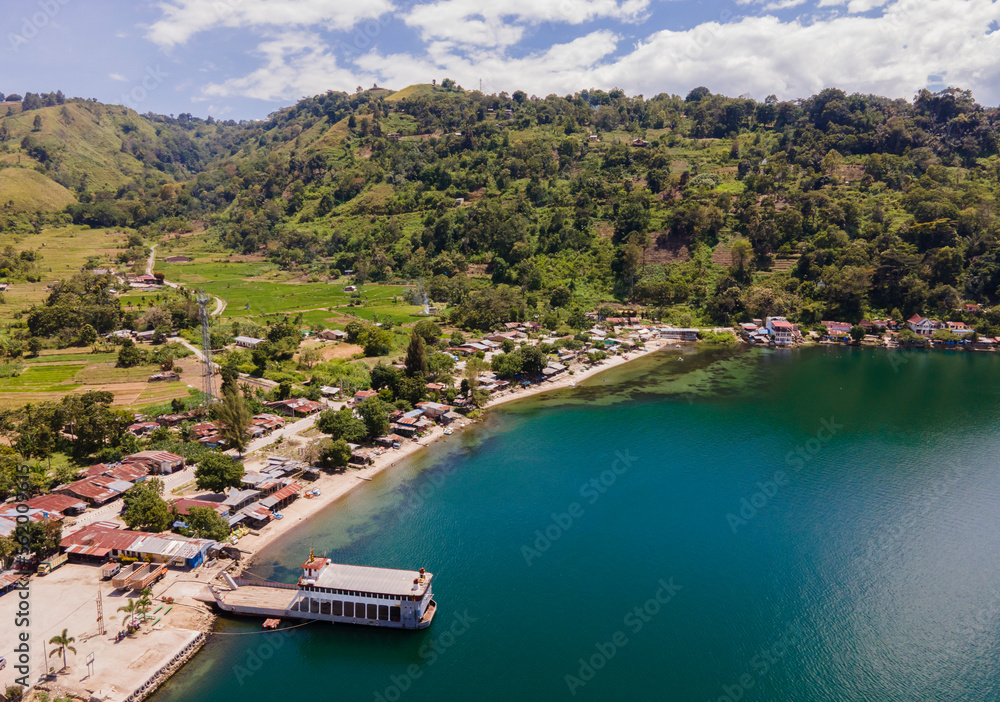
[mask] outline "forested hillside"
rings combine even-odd
[[[999,170],[997,109],[980,107],[966,91],[921,92],[912,102],[828,90],[804,100],[728,98],[698,87],[685,96],[636,96],[592,90],[567,96],[483,95],[444,81],[443,85],[317,95],[253,124],[156,117],[79,100],[45,106],[18,104],[0,122],[6,172],[24,160],[74,197],[64,212],[76,224],[133,228],[146,237],[198,220],[208,222],[208,235],[238,254],[261,254],[286,269],[322,276],[351,269],[357,282],[422,282],[431,300],[450,307],[454,323],[481,328],[512,317],[555,315],[565,320],[575,311],[615,302],[676,322],[724,323],[778,312],[808,326],[822,319],[952,312],[966,299],[992,306],[1000,293],[996,201]],[[996,328],[1000,317],[988,314],[977,323]]]

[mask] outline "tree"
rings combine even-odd
[[[222,402],[216,406],[216,417],[221,426],[220,434],[226,440],[227,446],[237,450],[241,456],[249,443],[250,437],[248,433],[253,417],[246,399],[238,395],[235,390],[223,393]]]
[[[367,435],[373,438],[384,435],[388,432],[389,428],[388,410],[384,402],[376,396],[372,396],[365,399],[358,408],[358,412],[367,430]]]
[[[33,554],[38,558],[41,559],[58,550],[61,539],[62,524],[53,520],[46,519],[42,522],[30,521],[18,523],[14,532],[14,541],[21,545],[23,550]]]
[[[43,343],[41,339],[35,336],[34,336],[29,339],[28,344],[28,349],[33,357],[38,357],[43,347]]]
[[[124,626],[128,621],[134,624],[135,616],[139,611],[137,598],[130,598],[126,604],[121,606],[116,610],[119,612],[124,612],[125,614],[122,621]]]
[[[412,335],[407,349],[405,361],[405,371],[407,376],[412,377],[419,376],[426,377],[428,373],[428,368],[425,344],[422,336],[415,332]]]
[[[343,467],[347,465],[351,456],[351,449],[343,438],[323,442],[319,449],[318,458],[319,465],[326,469],[334,469]]]
[[[79,334],[79,342],[83,345],[88,346],[93,344],[97,341],[98,337],[97,333],[93,326],[89,324],[86,324],[81,327]]]
[[[429,319],[423,319],[414,326],[413,330],[423,338],[427,344],[432,344],[441,336],[442,332],[441,327],[436,323]]]
[[[124,368],[133,367],[139,365],[143,362],[142,352],[135,345],[131,339],[125,339],[118,353],[117,360],[117,367]]]
[[[63,629],[62,634],[52,637],[48,642],[56,647],[49,654],[50,657],[54,655],[61,656],[63,660],[63,669],[67,669],[66,651],[72,652],[74,655],[78,652],[72,645],[75,641],[75,637],[68,636],[68,629]]]
[[[542,371],[548,364],[548,358],[538,347],[532,346],[526,346],[519,349],[518,352],[522,359],[522,368],[524,372],[530,375],[535,376],[541,375]]]
[[[195,473],[197,488],[221,494],[226,488],[238,487],[241,483],[245,472],[243,465],[227,454],[217,452],[213,452],[205,455],[198,464]]]
[[[362,345],[365,355],[370,357],[386,355],[392,350],[392,335],[387,331],[378,327],[372,326],[361,333],[358,337],[358,343]]]
[[[0,536],[0,570],[4,570],[8,566],[10,561],[20,550],[19,546],[11,536]]]
[[[858,325],[853,325],[850,331],[850,335],[852,339],[856,344],[863,340],[866,334],[866,330],[862,326]]]
[[[41,115],[36,115],[33,121],[33,131],[40,131],[43,125],[43,121],[42,120]]]
[[[211,539],[217,541],[223,541],[230,535],[230,529],[227,522],[213,509],[209,507],[191,507],[183,520],[187,527],[187,536],[196,538]]]
[[[339,410],[324,410],[317,421],[317,427],[322,432],[330,435],[333,440],[343,439],[349,442],[355,443],[364,439],[367,433],[366,426],[361,420],[354,416],[354,412],[349,407],[343,407]]]
[[[170,507],[162,497],[164,487],[162,481],[156,478],[135,484],[123,494],[125,508],[122,514],[123,520],[130,529],[157,533],[167,530],[173,521]]]

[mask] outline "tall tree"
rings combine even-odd
[[[247,401],[233,390],[224,393],[222,401],[216,408],[216,416],[221,426],[220,433],[226,441],[228,446],[237,450],[241,456],[248,444],[250,438],[248,433],[253,417]]]
[[[426,349],[423,337],[419,334],[414,332],[411,337],[406,353],[405,366],[406,375],[412,377],[417,376],[426,377],[428,373],[428,369]]]
[[[389,428],[388,412],[385,403],[377,396],[372,396],[364,400],[358,408],[358,412],[365,425],[369,436],[373,438],[384,435],[388,432]]]
[[[68,636],[68,629],[63,629],[62,634],[52,637],[48,642],[57,647],[49,653],[49,656],[58,655],[62,657],[63,661],[63,669],[67,668],[66,651],[72,652],[74,655],[78,652],[72,645],[75,641],[75,637]]]

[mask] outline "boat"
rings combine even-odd
[[[449,428],[443,430],[444,435],[452,435],[454,431]]]
[[[284,515],[280,512],[274,512],[272,516],[276,519],[283,519]]]
[[[309,558],[302,566],[302,574],[296,586],[281,583],[234,578],[227,573],[222,574],[229,589],[208,586],[216,604],[223,611],[241,615],[261,616],[267,619],[292,619],[325,621],[335,624],[350,624],[401,629],[422,629],[430,626],[438,608],[432,590],[433,574],[421,568],[417,571],[339,564],[310,552]]]

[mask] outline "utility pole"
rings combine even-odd
[[[99,587],[98,592],[96,597],[98,618],[97,616],[98,633],[105,636],[106,632],[103,614],[103,609],[102,596]]]
[[[212,381],[213,367],[209,328],[209,319],[208,304],[212,297],[201,291],[197,297],[197,301],[202,324],[202,335],[204,371],[203,385],[204,401],[206,405],[211,405],[213,401],[213,394]]]

